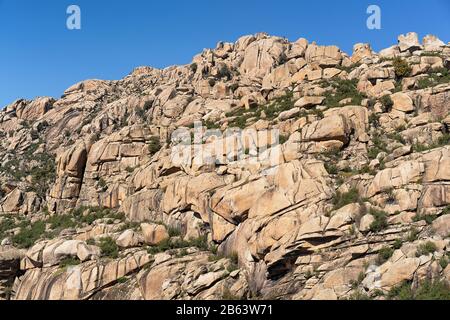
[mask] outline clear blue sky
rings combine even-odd
[[[407,1],[394,0],[344,0],[340,1],[304,0],[265,1],[261,0],[206,0],[178,1],[126,0],[0,0],[0,108],[21,97],[30,99],[39,96],[50,96],[59,97],[67,87],[79,81],[90,78],[107,79],[121,79],[137,66],[146,65],[162,68],[174,64],[185,64],[191,62],[192,57],[204,48],[214,47],[218,41],[234,41],[240,36],[263,31],[275,35],[284,36],[293,41],[301,36],[322,44],[335,44],[350,54],[354,43],[369,42],[376,51],[396,43],[397,35],[415,30],[422,37],[429,33],[438,35],[446,44],[450,39],[450,0]],[[369,4],[378,4],[382,9],[382,30],[373,31],[366,29],[366,10]],[[82,31],[69,31],[66,27],[66,9],[71,4],[80,5],[82,12]]]

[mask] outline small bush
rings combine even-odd
[[[196,73],[198,68],[198,67],[197,63],[192,63],[190,66],[190,70],[194,73]]]
[[[4,237],[6,237],[7,231],[8,231],[16,227],[16,224],[13,218],[7,217],[6,217],[2,219],[0,223],[0,241],[3,240]]]
[[[350,98],[352,99],[352,104],[357,105],[361,105],[363,99],[367,98],[365,95],[358,91],[357,87],[358,79],[350,80],[344,80],[338,79],[340,80],[334,80],[330,82],[331,86],[334,88],[334,92],[327,92],[325,95],[326,98],[324,104],[329,107],[338,107],[340,106],[339,102],[345,99]]]
[[[148,149],[151,155],[153,155],[160,151],[161,147],[161,143],[158,137],[153,136],[153,137],[150,138],[148,146]]]
[[[337,210],[349,204],[354,203],[361,202],[362,200],[359,194],[359,193],[358,189],[354,188],[353,188],[348,191],[349,192],[343,193],[337,192],[333,199],[334,209],[335,210]]]
[[[391,111],[394,104],[390,96],[388,95],[386,95],[382,97],[380,101],[383,106],[383,111],[385,112],[389,112]]]
[[[102,178],[100,178],[98,182],[98,185],[102,188],[106,188],[107,186],[107,182]]]
[[[383,230],[388,226],[387,217],[387,213],[383,211],[378,210],[371,208],[370,213],[375,219],[370,226],[370,231],[375,232],[379,232]]]
[[[182,235],[182,233],[180,229],[175,227],[168,227],[167,230],[168,228],[168,233],[170,237],[177,237]]]
[[[434,242],[429,241],[425,243],[420,245],[416,253],[416,256],[419,257],[425,255],[433,254],[433,253],[437,251],[437,247]]]
[[[439,263],[442,269],[446,269],[449,263],[449,259],[445,256],[444,256],[440,258]]]
[[[383,247],[378,253],[378,261],[381,265],[382,264],[391,258],[395,250],[389,247]]]
[[[120,279],[119,277],[116,281],[118,284],[122,284],[127,282],[128,280],[128,278],[126,277],[122,277]]]
[[[435,86],[442,84],[449,83],[450,81],[450,73],[447,69],[443,68],[439,68],[439,69],[430,70],[432,71],[428,74],[428,77],[419,79],[417,86],[419,89],[423,89]]]
[[[393,60],[393,64],[396,76],[399,78],[401,78],[409,76],[411,73],[412,69],[407,61],[401,58],[397,57]]]
[[[396,239],[393,245],[393,248],[397,250],[401,248],[403,245],[403,241],[400,239]]]
[[[369,148],[368,152],[368,156],[370,160],[376,159],[379,153],[381,152],[378,148],[372,147],[373,148]]]
[[[443,209],[442,214],[443,215],[450,214],[450,206],[447,206],[447,207]]]
[[[427,280],[422,282],[416,290],[412,289],[411,283],[405,282],[400,285],[396,287],[392,288],[388,294],[387,298],[391,300],[450,300],[450,288],[448,284],[443,281],[436,281],[432,282]]]
[[[46,225],[44,221],[40,221],[27,225],[26,221],[21,227],[19,233],[14,236],[12,240],[14,244],[20,248],[29,248],[35,244],[45,233],[46,229]]]
[[[407,236],[406,240],[409,242],[413,242],[417,240],[418,239],[419,231],[417,228],[413,227],[414,228],[411,228]]]
[[[326,164],[325,162],[325,168],[328,173],[334,175],[338,173],[338,170],[336,166],[327,162]]]
[[[149,254],[155,254],[163,252],[170,250],[194,247],[205,251],[209,249],[207,238],[207,236],[200,236],[199,238],[191,239],[188,241],[182,240],[178,240],[174,241],[170,239],[165,240],[156,246],[150,247],[147,250]]]
[[[76,227],[77,223],[74,221],[70,215],[55,215],[50,217],[46,222],[50,224],[50,228],[53,230],[62,230]]]
[[[369,117],[369,122],[372,126],[377,127],[379,126],[380,122],[379,123],[380,119],[380,116],[378,114],[374,113],[372,113]]]
[[[82,262],[77,258],[72,257],[68,257],[64,259],[59,263],[59,267],[62,268],[66,268],[66,267],[79,265]]]
[[[101,250],[102,256],[112,258],[114,259],[118,257],[119,251],[119,249],[115,241],[110,237],[104,237],[106,238],[101,238],[99,242],[99,246]]]
[[[367,293],[358,290],[357,291],[351,294],[348,298],[348,300],[359,301],[373,300],[372,299]]]
[[[434,222],[433,221],[437,219],[439,217],[436,215],[425,215],[415,214],[417,215],[413,217],[413,221],[416,222],[420,221],[424,221],[429,225],[430,225]]]
[[[436,142],[429,144],[431,145],[426,145],[418,143],[414,144],[413,147],[414,152],[422,152],[437,148],[448,145],[450,144],[450,134],[448,133],[444,133]]]
[[[280,135],[279,138],[279,144],[283,144],[287,142],[289,140],[289,136],[284,135]]]

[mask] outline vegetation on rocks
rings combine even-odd
[[[0,111],[0,296],[4,298],[3,287],[13,288],[7,298],[103,299],[109,297],[147,299],[326,299],[419,299],[447,297],[449,221],[450,216],[448,162],[450,155],[449,114],[449,47],[430,35],[420,44],[416,34],[402,35],[396,46],[375,54],[369,44],[357,44],[351,57],[334,46],[323,46],[301,39],[292,44],[286,39],[260,34],[221,44],[196,56],[192,64],[159,70],[147,67],[136,68],[129,76],[117,81],[88,80],[71,87],[58,99],[18,100]],[[217,129],[217,137],[203,138],[189,146],[196,122],[209,129]],[[79,264],[84,284],[76,291],[68,287],[76,275],[71,267]],[[244,142],[236,128],[251,128]],[[173,132],[187,131],[172,141]],[[276,130],[281,147],[271,134]],[[435,282],[424,282],[430,274]],[[219,136],[226,132],[234,136]]]
[[[398,286],[393,288],[387,295],[388,299],[395,300],[450,300],[450,286],[443,281],[435,281],[425,280],[420,284],[418,288],[413,289],[411,283],[405,282]]]
[[[412,69],[408,62],[402,58],[396,57],[393,61],[393,66],[397,77],[401,78],[409,76],[412,70]]]

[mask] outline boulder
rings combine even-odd
[[[142,239],[139,234],[135,232],[132,230],[126,230],[120,235],[116,241],[116,243],[119,247],[124,248],[130,248],[137,247],[141,242],[142,244]]]
[[[318,105],[322,104],[325,99],[325,97],[315,96],[306,96],[301,98],[295,103],[295,107],[301,108],[305,108],[307,109],[312,108]]]
[[[402,283],[403,281],[412,280],[412,279],[420,264],[420,259],[416,258],[407,258],[398,261],[389,266],[386,272],[382,274],[380,283],[382,288],[388,289],[398,285]]]
[[[370,44],[367,44],[359,43],[354,45],[353,49],[353,53],[351,58],[351,62],[354,64],[358,63],[365,58],[369,58],[373,57],[373,53]]]
[[[434,232],[443,238],[445,238],[449,237],[450,233],[450,214],[445,214],[434,221],[432,225]]]
[[[157,224],[142,223],[141,226],[145,243],[152,246],[157,245],[164,241],[170,239],[169,234],[165,226]]]
[[[332,115],[321,120],[317,121],[305,126],[302,130],[302,141],[322,141],[335,140],[342,141],[345,145],[348,141],[351,129],[347,122],[345,117],[341,115]]]
[[[404,35],[400,35],[398,38],[398,45],[401,52],[407,52],[405,51],[413,52],[421,49],[421,45],[420,45],[417,33],[413,32],[411,32]]]
[[[399,92],[392,95],[391,94],[391,98],[393,102],[393,109],[403,112],[407,113],[411,112],[415,110],[412,98],[407,94],[405,93]]]
[[[424,50],[428,52],[441,51],[442,51],[444,46],[445,46],[445,43],[435,36],[433,35],[428,35],[424,37],[422,42],[424,47]]]

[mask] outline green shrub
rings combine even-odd
[[[437,247],[434,242],[429,241],[425,243],[420,245],[416,253],[416,256],[419,257],[425,255],[433,254],[433,253],[437,251]]]
[[[349,296],[348,300],[361,301],[372,300],[372,298],[366,293],[359,290],[357,290],[357,291],[353,293]]]
[[[198,68],[198,67],[197,63],[192,63],[190,66],[190,70],[194,73],[196,73]]]
[[[204,250],[208,250],[209,248],[207,238],[207,236],[206,235],[193,239],[189,240],[190,246],[196,247],[199,249]]]
[[[169,226],[167,229],[168,233],[170,237],[177,237],[182,235],[182,231],[178,228]]]
[[[413,221],[416,222],[420,221],[424,221],[429,225],[433,223],[433,221],[437,219],[439,217],[436,215],[423,215],[417,214],[413,217]]]
[[[226,78],[227,80],[231,80],[232,78],[232,74],[227,65],[225,64],[224,64],[220,67],[218,75],[221,78]]]
[[[399,239],[396,239],[393,245],[393,248],[397,250],[401,248],[403,245],[403,240]]]
[[[5,238],[8,231],[16,227],[16,224],[14,219],[9,217],[5,217],[1,220],[0,225],[0,241],[4,239],[2,238]]]
[[[371,115],[369,117],[369,122],[372,126],[377,127],[378,127],[380,123],[379,120],[380,122],[380,117],[379,115],[375,113],[371,113]]]
[[[98,220],[107,218],[115,220],[119,220],[124,221],[125,217],[123,213],[119,213],[107,208],[93,207],[89,207],[81,206],[81,207],[73,209],[70,213],[75,219],[78,223],[91,225]],[[84,216],[85,211],[88,213]]]
[[[422,78],[418,80],[417,86],[419,89],[423,89],[439,85],[441,84],[450,83],[450,73],[447,69],[443,68],[438,68],[440,69],[435,69],[430,72],[426,78]]]
[[[442,269],[446,269],[449,263],[449,261],[448,257],[444,256],[440,258],[439,263]]]
[[[289,140],[289,136],[285,135],[279,135],[279,144],[283,144],[287,142]]]
[[[51,230],[62,230],[76,227],[77,223],[73,220],[72,216],[68,215],[55,215],[46,220],[48,224],[49,222]]]
[[[399,78],[401,78],[409,76],[411,73],[412,69],[407,61],[401,58],[397,57],[393,59],[393,65],[395,72],[396,76]]]
[[[40,238],[42,238],[45,233],[46,229],[46,224],[42,220],[37,222],[33,223],[24,222],[21,226],[19,233],[13,236],[12,240],[15,245],[20,248],[29,248],[35,244]]]
[[[102,188],[106,188],[107,186],[107,182],[102,178],[100,178],[98,182],[98,185]]]
[[[413,145],[413,148],[414,152],[422,152],[437,148],[448,145],[450,144],[450,133],[444,133],[436,142],[429,144],[431,145],[426,145],[418,143]]]
[[[376,148],[377,147],[373,147],[368,149],[368,155],[369,159],[374,160],[372,159],[376,159],[379,153],[381,152],[380,149]]]
[[[161,147],[161,143],[159,138],[155,136],[154,136],[149,139],[148,148],[149,151],[151,155],[153,155],[160,151]]]
[[[201,250],[207,251],[209,248],[207,239],[206,235],[194,239],[190,239],[189,241],[182,240],[178,240],[174,241],[170,239],[167,239],[163,241],[156,246],[149,247],[147,251],[151,255],[163,252],[170,250],[186,248],[192,247],[196,247]]]
[[[383,111],[385,112],[389,112],[391,111],[394,104],[390,96],[388,95],[384,95],[380,100],[380,101],[383,106]]]
[[[139,107],[135,109],[135,113],[137,117],[143,120],[147,119],[146,118],[146,110],[145,110],[142,108]]]
[[[357,105],[361,105],[363,99],[367,98],[365,95],[358,91],[357,87],[358,79],[348,80],[337,79],[330,82],[331,86],[334,88],[334,92],[327,92],[325,95],[326,98],[324,104],[329,107],[338,107],[340,106],[339,102],[345,99],[350,98],[352,99],[352,104]]]
[[[122,284],[127,282],[128,280],[128,278],[126,277],[122,277],[120,279],[119,277],[116,281],[118,284]]]
[[[383,247],[378,253],[378,261],[381,265],[382,264],[391,258],[395,250],[389,247]]]
[[[263,112],[266,116],[266,120],[272,120],[276,118],[281,112],[289,110],[294,108],[295,101],[293,97],[293,93],[289,91],[282,96],[274,99],[265,105],[254,108],[250,110],[246,110],[242,108],[226,113],[226,117],[230,118],[233,117],[235,118],[230,120],[229,125],[230,128],[235,127],[243,129],[245,128],[249,119],[252,118],[260,119]]]
[[[353,188],[348,191],[349,192],[343,193],[337,192],[333,199],[334,210],[337,210],[349,204],[354,203],[361,202],[362,200],[359,194],[359,192],[357,188]]]
[[[388,138],[396,141],[403,144],[406,144],[406,142],[405,140],[400,133],[396,132],[397,133],[388,134],[387,136]],[[398,131],[402,131],[405,129],[401,128],[397,128]]]
[[[406,240],[409,242],[413,242],[417,240],[418,239],[419,231],[417,228],[413,227],[412,227],[408,233]]]
[[[393,300],[450,300],[450,287],[446,282],[442,281],[436,281],[432,282],[428,280],[421,282],[416,290],[412,289],[411,283],[407,282],[402,283],[402,284],[391,289],[387,296],[388,299]]]
[[[442,214],[443,215],[450,214],[450,206],[447,206],[447,207],[443,209]]]
[[[107,257],[113,258],[113,259],[117,258],[119,253],[119,249],[115,241],[110,237],[104,237],[106,238],[101,238],[99,242],[99,246],[101,250],[102,256]]]
[[[338,173],[338,171],[337,167],[333,164],[326,162],[325,164],[325,168],[328,173],[334,175]]]
[[[383,230],[388,226],[387,217],[388,216],[386,212],[378,210],[371,208],[370,212],[369,212],[375,219],[370,226],[370,231],[375,232],[379,232]]]
[[[209,120],[207,120],[203,122],[203,126],[207,127],[206,128],[211,130],[212,129],[218,129],[220,128],[220,124],[218,122],[214,122]]]
[[[62,268],[66,268],[70,266],[75,266],[80,264],[82,262],[77,258],[72,257],[68,257],[59,262],[59,267]]]

